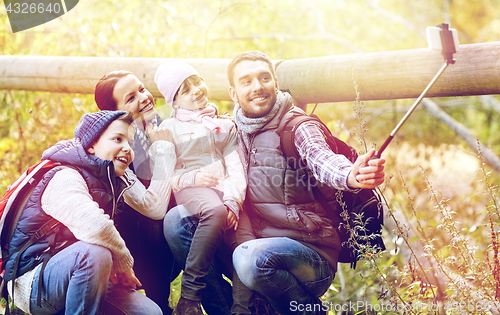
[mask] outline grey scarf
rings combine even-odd
[[[251,135],[259,131],[268,123],[274,118],[278,111],[284,98],[283,92],[278,92],[276,101],[273,107],[269,113],[265,116],[256,118],[249,118],[244,115],[243,111],[237,102],[233,111],[234,116],[237,127],[242,136],[246,149],[248,149],[250,142],[250,135]]]

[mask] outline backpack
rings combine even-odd
[[[40,276],[43,277],[43,270],[49,258],[54,255],[55,236],[58,231],[60,226],[60,222],[53,218],[44,223],[36,233],[13,253],[8,254],[8,247],[23,211],[34,189],[49,170],[63,164],[49,160],[43,160],[27,169],[20,177],[9,186],[0,201],[0,243],[1,247],[0,268],[2,279],[0,287],[0,291],[3,298],[7,300],[6,314],[9,314],[8,300],[7,281],[4,279],[5,269],[3,262],[8,260],[12,254],[19,252],[14,263],[14,270],[13,281],[16,277],[19,260],[23,251],[40,240],[51,236],[49,243],[49,254],[44,258]],[[40,305],[41,297],[39,293],[38,300]],[[12,288],[12,294],[14,295],[14,288]],[[41,287],[38,291],[41,292]]]
[[[377,253],[385,249],[381,233],[383,222],[383,207],[379,196],[374,190],[368,189],[361,189],[357,192],[343,191],[337,191],[337,200],[342,213],[335,213],[336,221],[341,222],[336,229],[340,239],[342,248],[339,254],[339,262],[344,263],[350,263],[352,268],[355,269],[357,261],[361,258],[362,248],[368,246],[372,249],[371,253]],[[315,115],[303,115],[301,116],[296,116],[287,122],[279,133],[281,148],[289,166],[295,169],[299,167],[305,168],[305,165],[301,159],[294,144],[295,132],[299,125],[307,121],[313,121],[319,126],[325,137],[325,141],[334,153],[345,155],[353,164],[358,156],[355,149],[333,135],[325,124]],[[313,192],[314,196],[326,211],[331,207],[322,192],[318,189],[316,185],[312,185]],[[344,205],[339,204],[340,199]],[[308,171],[309,177],[313,177]]]

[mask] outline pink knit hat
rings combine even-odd
[[[175,95],[184,80],[193,75],[199,75],[199,73],[190,65],[184,62],[171,60],[165,63],[159,65],[155,74],[154,80],[160,92],[164,97],[168,105],[172,106]]]

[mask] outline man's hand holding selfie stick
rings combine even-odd
[[[372,189],[384,182],[384,173],[383,168],[385,161],[381,156],[382,153],[393,139],[395,135],[401,127],[444,71],[449,64],[455,64],[454,55],[458,48],[458,38],[456,30],[448,28],[448,24],[441,24],[436,27],[427,27],[426,31],[428,44],[429,48],[434,49],[441,50],[444,58],[445,62],[438,72],[417,99],[412,106],[394,129],[377,152],[373,149],[365,154],[358,157],[348,178],[349,187],[354,188]]]
[[[372,158],[375,153],[375,149],[372,149],[365,154],[359,156],[354,163],[353,168],[349,174],[348,179],[348,185],[350,188],[373,189],[384,182],[385,175],[384,170],[385,159],[382,157],[375,159]]]

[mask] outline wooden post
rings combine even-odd
[[[354,101],[357,84],[361,100],[377,100],[411,98],[416,98],[430,81],[444,62],[440,52],[425,48],[395,51],[331,56],[279,61],[276,71],[281,89],[289,90],[299,104],[348,101]],[[157,66],[165,60],[160,58],[125,58],[77,57],[12,56],[0,56],[0,89],[25,90],[76,93],[93,93],[95,85],[101,76],[111,71],[123,69],[134,72],[155,97],[161,97],[153,80]],[[431,97],[478,95],[500,94],[500,42],[462,45],[456,55],[456,63],[449,66],[426,96]],[[226,70],[229,59],[183,59],[196,68],[205,79],[212,92],[212,99],[229,100]]]

